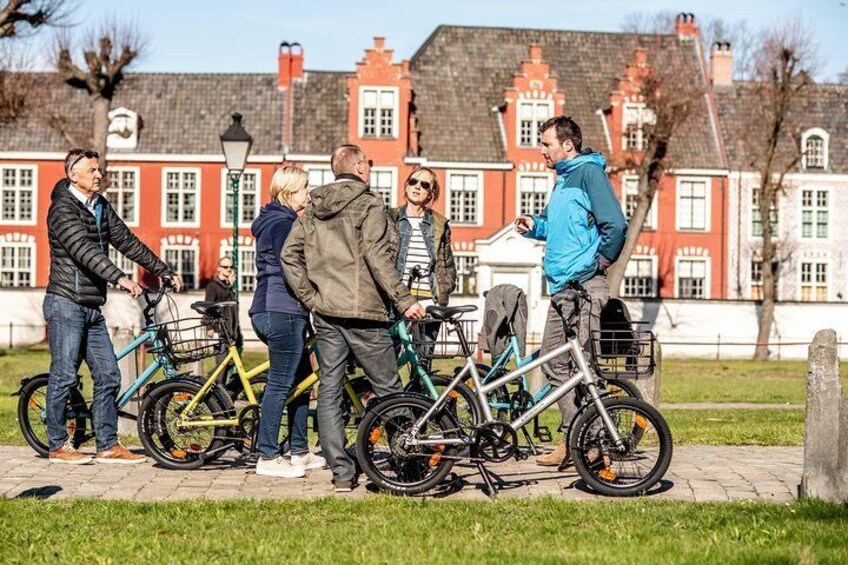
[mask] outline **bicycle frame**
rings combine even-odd
[[[136,394],[152,377],[160,368],[164,368],[167,378],[173,378],[176,374],[176,370],[167,357],[158,353],[152,362],[135,380],[131,385],[117,400],[117,405],[119,409],[126,405]],[[139,349],[143,345],[149,343],[155,348],[162,346],[155,331],[147,329],[131,343],[121,351],[116,353],[116,357],[119,361],[125,357]]]

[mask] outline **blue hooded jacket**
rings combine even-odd
[[[605,161],[600,153],[585,150],[573,159],[561,161],[556,164],[557,180],[547,205],[541,215],[533,216],[534,227],[524,236],[547,242],[544,259],[544,269],[550,293],[555,294],[563,290],[569,281],[586,282],[604,268],[598,264],[601,259],[611,263],[617,259],[623,247],[627,229],[627,223],[620,204],[604,171]]]
[[[280,259],[282,248],[298,215],[291,209],[275,200],[262,207],[259,216],[252,222],[251,233],[255,239],[256,253],[255,259],[257,283],[254,293],[253,303],[250,309],[250,315],[266,312],[277,312],[307,316],[307,312],[292,294],[286,282]]]

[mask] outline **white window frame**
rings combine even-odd
[[[823,164],[822,168],[815,167],[815,168],[810,169],[814,171],[827,171],[829,163],[829,134],[824,129],[816,127],[808,129],[801,135],[802,170],[808,170],[806,148],[808,138],[813,137],[819,137],[823,140],[823,145],[822,149],[823,153]]]
[[[754,263],[760,263],[761,277],[764,270],[764,265],[762,259],[758,259],[752,258],[749,265],[749,291],[748,296],[750,300],[762,300],[763,290],[764,287],[762,278],[758,282],[753,279],[754,271],[753,267]],[[754,287],[760,287],[760,298],[754,298]]]
[[[518,99],[516,105],[515,143],[517,147],[524,148],[535,148],[539,145],[538,140],[539,138],[538,129],[541,124],[549,118],[554,116],[554,105],[552,100],[532,99]],[[528,144],[522,143],[521,134],[522,115],[521,110],[523,105],[530,105],[533,109],[533,117],[531,121],[531,130],[536,139],[535,143]],[[548,108],[548,117],[542,120],[536,117],[536,107],[545,106]]]
[[[653,114],[647,107],[645,103],[627,102],[622,105],[622,132],[621,145],[622,151],[644,151],[646,142],[644,131],[644,124],[653,123]],[[639,141],[639,148],[634,148],[629,147],[628,140],[629,131],[628,130],[631,125],[635,126],[638,133],[637,138]],[[626,119],[628,110],[636,111],[637,119],[634,121]]]
[[[654,255],[639,255],[633,254],[630,259],[627,266],[625,266],[625,273],[621,280],[620,295],[621,297],[644,298],[656,298],[658,293],[658,257]],[[649,260],[651,263],[651,285],[650,294],[647,296],[626,294],[625,289],[625,281],[627,278],[627,268],[633,260],[645,261]]]
[[[399,136],[399,123],[400,119],[399,102],[399,88],[387,86],[359,86],[359,95],[358,138],[377,139],[397,139]],[[364,101],[365,91],[373,90],[377,91],[378,105],[378,114],[376,118],[376,129],[378,133],[375,135],[364,136]],[[379,109],[383,108],[379,104],[381,93],[387,91],[391,92],[393,96],[393,112],[392,135],[388,137],[379,135],[380,125]]]
[[[200,247],[196,239],[189,243],[178,243],[162,242],[160,256],[163,261],[167,263],[167,251],[174,250],[189,250],[194,251],[194,277],[195,281],[194,286],[187,286],[187,290],[194,290],[199,289],[200,278],[199,263]],[[185,282],[182,271],[175,266],[174,272],[180,275]]]
[[[373,182],[374,180],[374,173],[390,173],[392,181],[391,185],[389,202],[387,204],[393,208],[397,206],[398,197],[397,193],[398,189],[398,168],[396,167],[374,166],[371,171],[372,179],[371,188],[375,193],[379,194]]]
[[[256,282],[256,251],[255,240],[251,237],[241,237],[239,241],[239,279],[248,274],[252,280],[249,289],[242,284],[243,280],[239,280],[239,291],[252,292],[255,290]],[[225,256],[230,256],[232,260],[233,238],[229,237],[221,240],[219,247],[219,260]],[[243,254],[251,252],[254,254],[252,272],[244,273],[242,269],[244,262]]]
[[[333,182],[335,178],[329,165],[305,165],[303,168],[305,172],[309,175],[310,172],[317,171],[321,171],[322,178],[326,178],[327,173],[331,177],[329,182]],[[323,185],[314,185],[310,183],[308,187],[312,188]]]
[[[457,281],[456,290],[451,294],[454,296],[475,296],[479,295],[479,268],[480,266],[479,255],[475,253],[454,253],[454,258],[472,258],[477,260],[477,269],[475,273],[476,280],[474,292],[471,294],[461,294],[462,286],[462,275],[459,268],[457,268]]]
[[[161,186],[161,225],[164,227],[200,227],[201,219],[202,184],[201,169],[198,167],[166,167],[162,169]],[[181,221],[173,222],[167,220],[167,196],[168,192],[167,187],[167,175],[170,173],[194,173],[196,176],[196,198],[195,203],[196,213],[194,222],[187,222]]]
[[[544,178],[546,181],[547,189],[545,195],[546,205],[555,182],[554,174],[543,172],[518,172],[516,175],[516,195],[515,204],[516,216],[522,215],[521,200],[523,192],[521,187],[522,179],[525,178]]]
[[[709,257],[697,256],[676,256],[675,261],[674,292],[674,298],[681,298],[679,295],[679,285],[680,261],[687,261],[692,262],[699,261],[705,263],[705,275],[704,294],[703,298],[696,299],[687,297],[686,299],[697,300],[710,300],[711,276],[711,262]]]
[[[35,276],[36,274],[36,258],[37,249],[34,240],[30,239],[27,241],[10,241],[0,238],[0,260],[2,256],[2,248],[6,247],[10,247],[18,249],[25,248],[29,249],[30,253],[30,265],[28,270],[20,268],[16,265],[12,270],[15,274],[16,280],[21,272],[29,272],[30,285],[25,285],[15,284],[8,286],[0,285],[0,288],[31,288],[36,286]],[[7,237],[13,234],[7,234]],[[0,271],[2,267],[0,264]]]
[[[824,187],[816,186],[814,187],[801,187],[798,191],[798,208],[799,212],[798,231],[798,236],[800,240],[808,242],[831,242],[832,226],[834,216],[832,207],[834,192],[828,187]],[[813,211],[813,235],[809,237],[804,236],[803,231],[803,214],[805,209]],[[817,211],[826,211],[828,215],[826,236],[822,238],[816,235],[818,226],[817,215]],[[803,195],[804,191],[813,191],[813,207],[807,207],[803,206]],[[826,208],[819,208],[817,202],[818,192],[826,192],[828,204]]]
[[[830,260],[826,259],[801,259],[798,263],[798,301],[807,302],[819,302],[819,300],[813,300],[807,301],[803,299],[803,269],[803,264],[812,264],[812,270],[811,272],[813,279],[810,284],[813,290],[823,285],[815,282],[815,271],[816,265],[822,264],[826,266],[827,279],[824,285],[826,292],[825,302],[830,301],[831,289],[830,281],[834,274]]]
[[[480,227],[484,225],[483,210],[484,212],[484,195],[485,191],[483,171],[476,170],[448,170],[446,173],[446,211],[449,216],[451,215],[452,190],[452,178],[455,176],[467,176],[474,175],[478,177],[478,191],[476,216],[477,222],[463,222],[459,221],[455,218],[450,217],[452,225],[456,227]]]
[[[254,219],[258,216],[262,203],[262,180],[261,169],[255,168],[245,168],[240,179],[239,191],[240,199],[239,205],[240,213],[243,214],[243,202],[244,194],[242,190],[243,177],[245,173],[250,174],[254,174],[256,178],[256,198],[254,208]],[[226,203],[227,195],[231,182],[227,168],[222,168],[221,173],[220,223],[220,226],[226,228],[233,228],[233,222],[226,222]],[[246,221],[240,218],[239,223],[240,227],[248,227],[252,221]]]
[[[127,172],[132,172],[135,177],[135,186],[133,198],[134,210],[135,214],[131,221],[123,217],[120,209],[115,209],[115,211],[128,227],[138,227],[140,220],[140,213],[141,171],[140,167],[124,166],[117,166],[107,165],[107,173],[112,171],[120,173]],[[106,197],[105,192],[102,196]]]
[[[707,177],[696,177],[686,176],[686,177],[676,177],[675,204],[675,230],[681,232],[706,233],[711,231],[711,197],[712,187],[711,178]],[[705,187],[705,217],[704,228],[681,227],[681,185],[686,182],[696,182],[703,183]]]
[[[123,255],[118,249],[111,245],[109,247],[109,259],[132,280],[138,283],[137,264]]]
[[[6,169],[14,169],[19,170],[26,169],[31,171],[33,180],[31,197],[32,205],[32,216],[30,220],[20,221],[20,210],[16,208],[16,217],[11,220],[3,220],[0,214],[0,225],[33,226],[37,225],[39,217],[38,202],[39,189],[38,178],[38,166],[34,165],[9,163],[0,165],[0,182],[2,182],[2,176]],[[21,192],[19,188],[15,192]]]
[[[629,224],[630,217],[627,212],[627,197],[632,194],[638,196],[639,187],[638,184],[639,177],[636,175],[622,175],[621,180],[621,189],[622,197],[621,202],[622,210]],[[643,231],[656,231],[658,221],[657,192],[655,192],[652,198],[651,205],[642,228]],[[635,193],[628,189],[628,181],[636,181]]]
[[[762,234],[758,235],[754,233],[754,221],[753,223],[754,214],[759,212],[758,205],[754,205],[754,194],[760,191],[760,187],[753,186],[750,190],[748,202],[750,212],[749,231],[750,238],[755,239],[762,239]],[[775,210],[777,219],[773,233],[773,237],[778,237],[780,233],[781,221],[780,207],[779,194],[778,199],[775,203]]]

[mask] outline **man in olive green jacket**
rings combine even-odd
[[[399,279],[395,266],[398,238],[385,210],[382,198],[369,190],[371,163],[357,145],[343,145],[334,151],[330,164],[337,180],[310,192],[310,203],[292,228],[282,252],[284,274],[296,297],[312,312],[317,340],[318,358],[321,375],[317,412],[322,450],[333,472],[333,482],[338,492],[351,491],[356,485],[355,465],[345,449],[346,440],[341,408],[346,361],[351,352],[363,367],[378,397],[402,391],[393,345],[389,332],[390,309],[394,306],[408,318],[421,319],[425,311]]]

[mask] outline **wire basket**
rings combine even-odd
[[[429,320],[415,320],[411,321],[410,335],[414,346],[419,357],[424,360],[429,359],[451,359],[465,356],[457,331],[460,327],[468,343],[469,354],[473,354],[477,343],[477,335],[475,331],[476,320],[468,320],[464,319],[447,322]],[[442,324],[438,328],[438,333],[433,340],[432,331],[438,324]]]
[[[592,332],[591,348],[594,366],[598,375],[605,378],[614,379],[628,378],[632,379],[647,378],[653,375],[656,364],[656,337],[650,330],[639,329],[639,325],[645,322],[617,323],[615,326]]]
[[[157,333],[161,346],[150,351],[167,354],[175,363],[186,363],[198,361],[212,357],[222,350],[223,343],[215,321],[201,318],[185,318],[162,323],[152,327]]]

